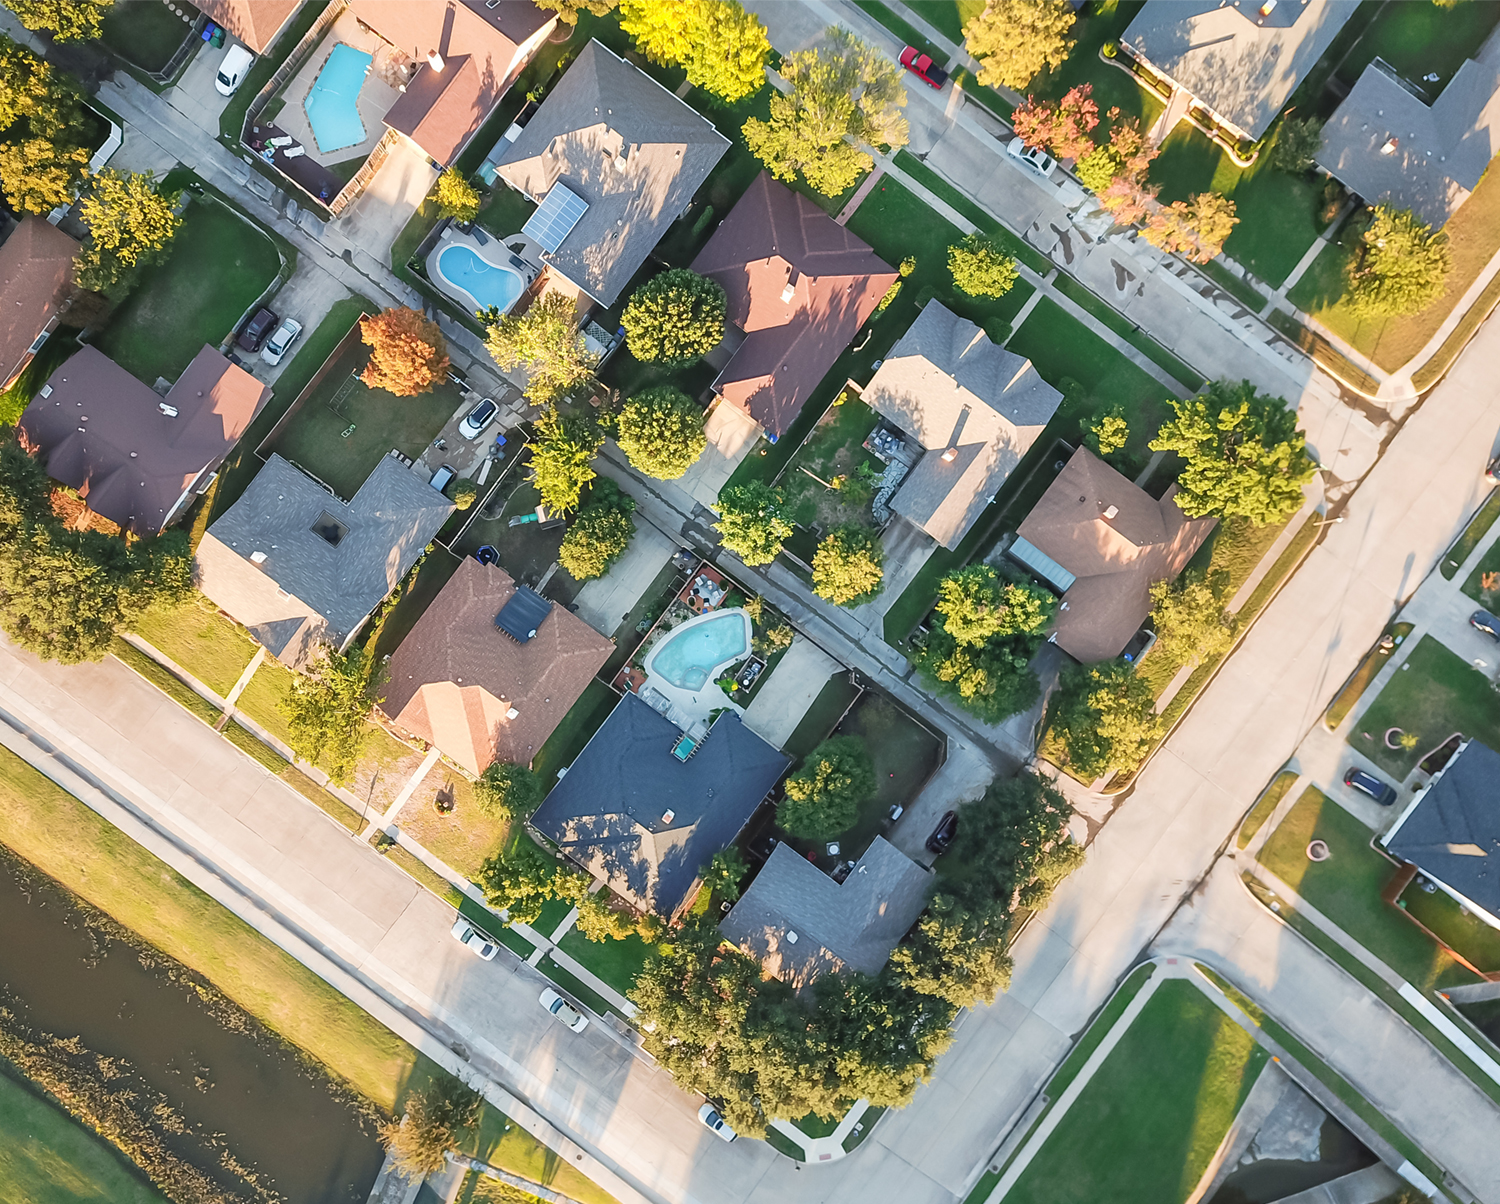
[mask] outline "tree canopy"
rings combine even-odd
[[[1375,207],[1358,246],[1348,262],[1348,298],[1351,308],[1361,317],[1380,318],[1420,313],[1444,294],[1452,259],[1446,234],[1421,222],[1412,212],[1383,203]]]
[[[113,7],[115,0],[5,0],[5,4],[29,31],[47,33],[58,43],[90,41],[101,36],[103,19]]]
[[[955,286],[970,296],[986,298],[998,298],[1009,292],[1018,278],[1014,257],[1004,252],[997,240],[987,235],[975,232],[948,248],[948,262]]]
[[[617,0],[535,0],[537,7],[549,11],[555,12],[562,23],[571,26],[577,25],[579,11],[585,11],[595,16],[606,16],[616,8]]]
[[[411,1092],[405,1102],[405,1116],[382,1124],[381,1139],[403,1173],[418,1181],[447,1167],[446,1155],[457,1148],[478,1124],[483,1106],[482,1097],[451,1076],[440,1072],[422,1086]]]
[[[844,736],[825,739],[784,782],[784,797],[777,809],[777,823],[790,835],[811,840],[826,840],[852,827],[858,818],[860,805],[875,794],[876,784],[872,760],[862,740],[856,737]]]
[[[461,222],[472,222],[478,213],[482,201],[477,189],[456,168],[450,167],[441,174],[438,180],[435,193],[439,213],[444,216],[452,217]]]
[[[1073,7],[1065,0],[990,0],[983,11],[972,19],[963,29],[967,50],[982,63],[976,77],[981,85],[1022,89],[1044,68],[1057,68],[1066,60],[1074,45],[1069,33],[1076,19]]]
[[[782,491],[759,480],[750,480],[742,484],[727,486],[719,495],[717,509],[720,516],[714,528],[719,534],[724,547],[735,554],[749,567],[771,563],[780,552],[785,540],[795,530]]]
[[[1114,772],[1130,772],[1139,766],[1160,732],[1161,723],[1149,685],[1122,659],[1097,664],[1073,666],[1065,670],[1053,700],[1050,735],[1064,763],[1082,780],[1090,781]]]
[[[1085,83],[1072,88],[1059,100],[1039,100],[1029,95],[1024,102],[1016,107],[1012,115],[1012,127],[1028,148],[1044,148],[1057,159],[1083,159],[1096,149],[1090,133],[1099,124],[1098,107],[1092,96],[1092,84]]]
[[[560,871],[556,860],[541,849],[528,837],[522,834],[483,862],[474,880],[492,907],[505,911],[511,921],[529,924],[535,923],[545,903],[555,897]]]
[[[813,589],[817,595],[837,605],[856,606],[871,600],[879,593],[883,576],[883,550],[877,536],[866,528],[853,524],[845,524],[834,528],[821,542],[815,552],[813,562]]]
[[[1217,256],[1239,220],[1234,201],[1217,193],[1200,193],[1192,196],[1188,202],[1178,201],[1150,212],[1142,231],[1142,238],[1169,253],[1182,255],[1194,263],[1206,263]]]
[[[1157,639],[1152,655],[1166,658],[1177,664],[1190,664],[1212,659],[1226,651],[1233,642],[1235,631],[1235,620],[1225,609],[1223,572],[1210,576],[1200,571],[1185,572],[1178,582],[1160,581],[1152,584],[1150,591],[1152,603],[1151,615]]]
[[[1125,447],[1129,438],[1129,425],[1124,405],[1117,402],[1085,423],[1084,437],[1087,444],[1102,458],[1107,458]]]
[[[632,356],[643,363],[656,363],[666,367],[683,367],[693,363],[715,348],[724,337],[726,297],[721,285],[686,268],[674,268],[659,274],[635,290],[620,319],[626,334],[626,344]]]
[[[559,563],[576,581],[581,582],[603,575],[627,548],[636,528],[631,516],[635,508],[635,501],[626,495],[611,481],[599,478],[593,486],[589,502],[568,527],[558,554]]]
[[[1144,192],[1146,173],[1159,152],[1158,146],[1143,136],[1137,119],[1124,117],[1117,106],[1109,109],[1110,129],[1108,141],[1085,152],[1075,165],[1075,173],[1083,184],[1101,197],[1101,204],[1109,209],[1127,187]],[[1106,193],[1110,194],[1110,204],[1104,198]],[[1150,194],[1154,199],[1155,189]]]
[[[278,704],[278,709],[289,725],[289,743],[299,757],[324,769],[337,786],[351,783],[364,741],[370,708],[381,700],[374,696],[373,669],[357,644],[342,654],[328,648],[304,673],[295,677],[286,696]]]
[[[80,215],[89,232],[89,238],[77,257],[76,277],[80,286],[95,291],[105,291],[138,266],[160,260],[181,226],[181,219],[174,212],[179,193],[160,194],[152,173],[128,173],[106,168],[92,178],[80,205]]]
[[[536,405],[547,405],[576,393],[591,381],[598,359],[589,351],[578,328],[578,316],[575,303],[561,293],[550,292],[537,299],[521,314],[500,314],[493,308],[478,315],[487,323],[486,346],[496,363],[506,371],[520,366],[529,376],[525,396]]]
[[[534,438],[529,445],[528,478],[540,493],[542,505],[550,515],[562,515],[578,508],[583,488],[597,477],[590,464],[603,444],[605,436],[592,416],[581,413],[562,414],[554,408],[548,408],[534,422]]]
[[[19,213],[46,214],[59,205],[71,203],[75,192],[84,179],[91,152],[79,142],[85,126],[82,93],[76,82],[4,35],[0,34],[0,179],[8,203]]]
[[[620,22],[622,30],[634,39],[637,49],[654,62],[685,67],[687,81],[732,105],[755,94],[766,84],[765,65],[771,48],[764,25],[754,14],[746,13],[737,0],[675,0],[674,4],[653,0],[620,0]]]
[[[696,461],[708,444],[703,433],[704,416],[702,408],[682,391],[671,385],[663,385],[644,390],[626,401],[616,418],[615,440],[636,470],[659,479],[673,480],[681,477]]]
[[[516,816],[528,817],[542,799],[541,781],[528,767],[510,762],[496,761],[487,766],[474,785],[474,796],[476,804],[483,813],[494,818],[510,820]]]
[[[1289,116],[1282,121],[1271,151],[1271,165],[1278,170],[1294,174],[1303,174],[1311,171],[1315,164],[1315,156],[1321,147],[1323,122],[1315,117],[1298,118]]]
[[[363,315],[360,320],[361,340],[372,349],[361,376],[362,381],[368,388],[381,389],[400,397],[413,396],[429,392],[445,378],[450,363],[445,339],[437,325],[418,310],[407,307],[393,307],[375,315]]]

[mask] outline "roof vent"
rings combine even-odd
[[[788,929],[786,937],[788,944],[796,944],[799,939],[798,933],[794,930]]]
[[[518,709],[512,706],[506,711],[506,720],[513,720],[518,717],[519,713]]]
[[[40,391],[40,396],[44,398],[50,397],[52,393],[52,386],[49,384],[44,384]]]
[[[1278,0],[1264,0],[1258,11],[1261,17],[1269,17],[1276,8]]]
[[[949,447],[943,453],[941,458],[944,463],[951,463],[956,459],[957,453],[956,447]]]
[[[251,563],[258,565],[263,565],[267,558],[267,553],[263,551],[253,551],[250,556]]]
[[[795,295],[795,286],[792,282],[788,282],[781,294],[781,301],[784,303],[790,303]]]
[[[427,60],[428,64],[435,72],[440,73],[444,70],[445,64],[441,54],[434,49],[428,53]]]
[[[130,458],[137,458],[139,453],[135,451],[131,451],[129,454]]]
[[[1107,520],[1112,520],[1118,515],[1119,511],[1117,505],[1112,505],[1107,506],[1103,513],[1103,518]]]
[[[1393,136],[1387,139],[1381,148],[1380,153],[1387,156],[1392,155],[1399,146],[1399,139]]]
[[[172,418],[177,417],[179,412],[177,408],[162,401],[158,406],[159,411],[165,416]]]
[[[662,823],[671,823],[675,818],[675,811],[672,809],[668,809],[662,814]]]

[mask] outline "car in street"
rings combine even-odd
[[[1495,640],[1500,641],[1500,618],[1483,609],[1474,612],[1469,619],[1470,626]]]
[[[1381,806],[1388,806],[1395,802],[1397,795],[1397,790],[1374,775],[1358,768],[1350,768],[1346,773],[1343,780],[1345,785],[1368,796]]]
[[[460,915],[455,922],[451,930],[452,936],[482,960],[491,961],[497,956],[499,946],[497,942],[471,924],[467,919]]]
[[[215,86],[217,91],[226,97],[233,96],[243,81],[255,57],[245,46],[236,44],[226,51],[215,78]]]
[[[456,477],[457,472],[451,465],[442,464],[432,477],[430,483],[434,489],[443,492],[448,484]]]
[[[294,319],[286,318],[267,341],[261,353],[262,361],[273,366],[279,364],[292,344],[302,332],[303,326]]]
[[[1016,136],[1007,144],[1007,152],[1021,164],[1035,172],[1044,179],[1049,177],[1056,164],[1055,160],[1040,147],[1028,148],[1020,137]]]
[[[1492,484],[1500,483],[1500,456],[1496,456],[1488,465],[1485,471],[1485,478]]]
[[[498,414],[498,406],[492,398],[484,398],[471,409],[460,422],[457,432],[465,439],[471,441],[477,439]]]
[[[956,834],[957,828],[957,817],[955,811],[950,810],[943,815],[935,829],[925,842],[926,849],[933,854],[940,855],[948,850]]]
[[[698,1111],[698,1119],[717,1136],[727,1142],[734,1142],[737,1138],[738,1134],[724,1119],[716,1107],[711,1102],[705,1102]]]
[[[928,55],[910,46],[906,46],[901,53],[900,62],[903,67],[935,89],[940,89],[948,82],[949,76],[945,69],[940,66]]]
[[[549,986],[540,995],[539,1002],[545,1010],[574,1033],[581,1033],[589,1026],[589,1020],[576,1007]]]
[[[262,344],[275,326],[278,320],[278,315],[268,308],[260,308],[250,319],[242,329],[237,340],[238,345],[242,350],[253,353],[259,351]]]

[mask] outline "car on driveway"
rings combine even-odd
[[[1395,802],[1397,795],[1396,789],[1372,774],[1357,768],[1350,768],[1346,773],[1343,780],[1345,785],[1368,796],[1381,806],[1388,806]]]
[[[1469,622],[1472,627],[1495,640],[1500,641],[1500,618],[1481,608],[1470,616]]]
[[[1028,148],[1020,136],[1012,137],[1007,147],[1007,152],[1021,164],[1035,172],[1044,179],[1049,177],[1055,165],[1055,160],[1040,147]]]
[[[451,465],[442,464],[432,477],[430,483],[434,489],[443,492],[448,484],[457,476],[456,470]]]
[[[935,89],[940,89],[948,82],[949,76],[945,69],[940,66],[928,55],[908,45],[901,53],[900,62],[902,66]]]
[[[466,440],[476,440],[494,419],[498,412],[498,406],[492,398],[484,398],[471,409],[460,422],[457,432]]]
[[[254,56],[245,46],[236,44],[226,51],[215,78],[215,88],[222,96],[232,96],[238,90],[254,60]]]
[[[698,1119],[717,1136],[728,1143],[737,1140],[737,1132],[731,1127],[727,1123],[716,1107],[711,1103],[705,1102],[698,1111]]]
[[[284,320],[267,342],[261,353],[261,359],[266,363],[274,366],[280,363],[289,348],[303,330],[302,324],[293,319],[289,318]]]
[[[452,936],[482,960],[491,961],[496,957],[498,950],[498,943],[484,933],[473,926],[467,919],[460,915],[455,922],[451,931]]]
[[[590,1021],[575,1006],[549,986],[542,992],[539,998],[540,1005],[555,1018],[575,1033],[580,1033],[588,1027]]]
[[[259,351],[260,347],[277,323],[278,317],[273,311],[267,308],[260,308],[250,319],[243,328],[237,339],[238,346],[245,351],[253,353]]]
[[[947,851],[957,832],[957,819],[956,812],[950,810],[943,815],[935,829],[925,842],[925,847],[929,852],[939,855]]]

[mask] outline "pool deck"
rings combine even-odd
[[[679,625],[657,642],[647,657],[645,665],[645,682],[635,691],[643,697],[647,690],[653,690],[667,699],[674,709],[671,718],[682,727],[682,719],[707,723],[712,712],[727,708],[743,714],[744,708],[734,702],[717,683],[717,675],[722,669],[743,659],[750,651],[751,625],[748,614],[740,607],[729,610],[710,609]],[[714,667],[704,684],[695,691],[675,685],[653,670],[654,660],[669,643],[691,628],[728,615],[739,615],[745,627],[745,648],[741,653]]]

